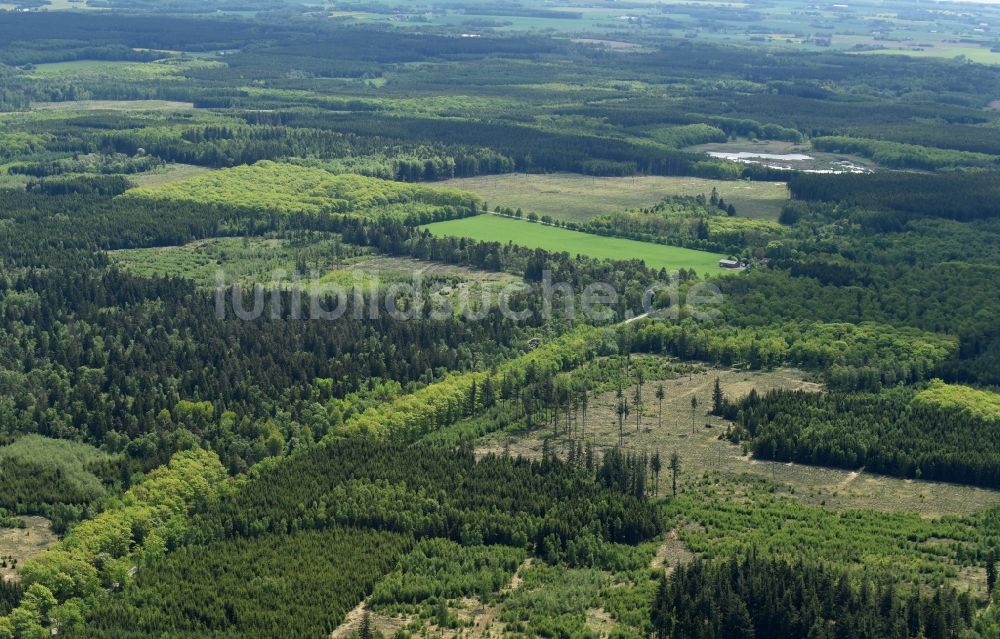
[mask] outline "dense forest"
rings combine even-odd
[[[871,471],[911,478],[921,478],[996,487],[1000,479],[996,474],[1000,467],[993,455],[997,412],[975,411],[964,403],[961,387],[947,387],[939,382],[932,401],[928,401],[929,392],[898,388],[877,393],[816,395],[804,393],[772,393],[762,396],[752,394],[738,404],[724,406],[723,412],[736,421],[737,426],[729,435],[736,441],[746,438],[754,455],[761,458],[853,468],[865,467]],[[942,395],[951,401],[942,402],[936,395]]]
[[[763,638],[988,639],[1000,633],[994,597],[1000,548],[1000,209],[1000,75],[988,26],[1000,13],[986,4],[964,13],[900,4],[820,6],[797,0],[748,5],[618,5],[596,1],[421,4],[339,1],[320,6],[273,0],[90,0],[68,4],[22,0],[0,7],[0,540],[0,639],[262,637]],[[444,231],[485,222],[510,223],[511,237]]]
[[[716,564],[698,562],[681,568],[661,581],[651,612],[657,637],[672,638],[712,636],[717,637],[808,637],[812,638],[855,637],[959,637],[972,623],[970,600],[954,591],[939,591],[932,597],[915,592],[901,600],[891,585],[863,578],[859,586],[852,583],[848,575],[831,567],[791,563],[751,554]]]

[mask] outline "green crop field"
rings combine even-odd
[[[618,211],[654,205],[665,197],[709,195],[715,187],[722,197],[736,207],[739,216],[776,220],[788,196],[786,184],[770,182],[728,181],[688,177],[639,176],[623,177],[597,177],[564,173],[544,174],[511,174],[449,180],[444,185],[475,193],[488,202],[491,208],[497,205],[545,214],[561,220],[580,221]]]
[[[481,215],[473,217],[432,224],[423,227],[438,235],[458,236],[483,241],[511,242],[527,247],[586,255],[594,258],[619,260],[642,259],[650,268],[675,270],[682,268],[692,268],[701,274],[719,270],[718,261],[726,256],[697,250],[601,236],[492,215]]]

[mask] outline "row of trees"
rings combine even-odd
[[[132,182],[122,175],[106,175],[104,176],[83,176],[46,178],[29,182],[25,187],[28,192],[53,196],[62,195],[95,195],[109,197],[120,195],[133,186]]]

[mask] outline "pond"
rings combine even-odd
[[[871,169],[862,165],[846,160],[829,161],[820,159],[803,153],[784,153],[786,154],[743,151],[738,152],[706,151],[710,157],[748,164],[759,164],[776,170],[794,170],[806,173],[840,174],[847,173],[870,173]]]

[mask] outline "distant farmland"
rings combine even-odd
[[[510,174],[460,178],[445,181],[441,185],[474,193],[486,200],[491,208],[496,205],[544,214],[560,220],[581,221],[617,211],[652,206],[667,197],[709,195],[715,187],[721,196],[736,207],[739,216],[776,221],[789,196],[785,183],[713,180],[691,177],[637,176],[625,177],[598,177],[564,173],[544,174]]]
[[[693,268],[700,274],[719,270],[718,261],[726,256],[697,250],[602,236],[487,214],[432,224],[423,227],[437,235],[463,237],[481,241],[512,242],[517,245],[557,252],[567,252],[573,255],[580,254],[602,259],[624,260],[641,259],[651,268],[672,270]]]

